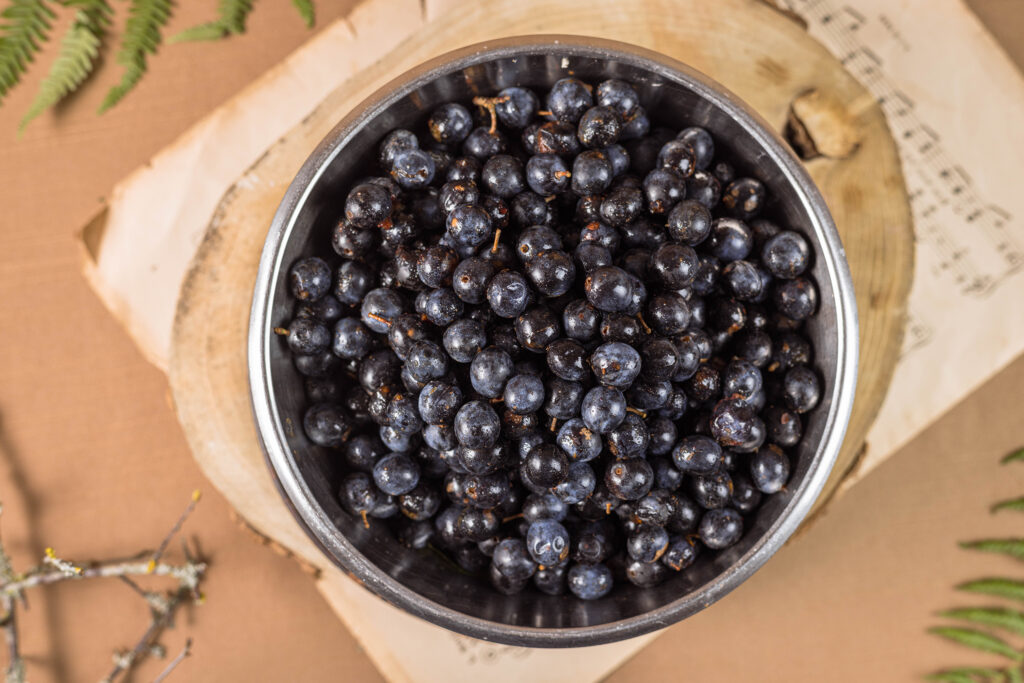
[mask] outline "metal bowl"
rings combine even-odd
[[[854,295],[843,248],[823,199],[791,150],[753,110],[718,84],[682,64],[653,52],[621,43],[568,36],[534,36],[495,41],[457,50],[412,69],[376,92],[341,121],[310,156],[290,186],[274,218],[264,246],[253,298],[248,343],[248,364],[254,416],[267,459],[283,495],[299,522],[328,558],[382,598],[416,616],[469,636],[513,645],[547,647],[585,646],[620,640],[665,627],[712,604],[754,573],[793,533],[820,492],[840,449],[854,397],[858,340]],[[433,553],[408,550],[396,542],[382,524],[366,527],[340,507],[335,497],[340,477],[335,455],[308,442],[301,428],[305,400],[302,379],[294,369],[285,345],[271,328],[287,324],[293,305],[286,282],[289,264],[326,247],[330,228],[342,212],[343,188],[363,174],[364,162],[374,156],[378,141],[393,128],[420,126],[436,105],[519,84],[543,90],[569,73],[592,83],[614,76],[634,83],[655,124],[705,126],[739,164],[741,172],[762,179],[775,199],[771,217],[808,235],[814,250],[813,275],[820,289],[820,311],[807,328],[815,348],[815,365],[824,380],[823,401],[808,418],[786,490],[768,498],[739,543],[713,557],[707,552],[696,565],[652,589],[619,584],[607,598],[588,602],[568,596],[551,597],[530,591],[514,596],[500,595],[484,581],[459,573]]]

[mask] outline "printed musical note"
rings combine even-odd
[[[952,276],[964,294],[984,296],[1005,276],[1021,267],[1023,249],[1017,242],[1018,236],[1006,237],[1002,228],[1011,217],[979,199],[972,180],[964,168],[950,159],[938,132],[916,116],[914,100],[886,78],[884,61],[878,50],[862,42],[858,34],[866,32],[871,23],[865,15],[849,5],[844,5],[837,11],[825,0],[790,0],[789,7],[822,27],[833,45],[839,48],[842,62],[878,99],[892,126],[903,159],[909,197],[920,235],[931,235],[930,249],[936,254],[935,269]],[[975,264],[992,262],[991,258],[972,258],[972,250],[984,250],[997,255],[1006,268],[998,273],[984,272]],[[883,16],[877,20],[888,40],[899,41],[904,49],[909,47],[889,20]]]

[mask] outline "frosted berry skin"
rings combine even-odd
[[[782,279],[790,279],[801,276],[807,269],[810,261],[810,248],[805,238],[797,232],[791,231],[782,231],[770,237],[764,242],[761,254],[764,266],[774,277]]]
[[[487,289],[487,299],[492,309],[496,315],[506,318],[515,318],[524,312],[529,302],[529,290],[527,281],[521,274],[510,271],[503,271],[492,278]]]
[[[777,493],[784,487],[789,478],[790,470],[789,459],[781,449],[774,445],[758,450],[750,460],[750,476],[752,484],[761,492],[767,494]]]
[[[728,508],[707,511],[702,519],[699,528],[700,539],[707,547],[716,550],[723,549],[735,544],[741,538],[743,531],[743,519],[738,511]]]
[[[713,474],[721,470],[723,461],[723,454],[721,446],[712,438],[702,435],[692,435],[684,438],[676,445],[672,452],[672,457],[675,465],[681,472],[699,475],[708,475]]]
[[[338,406],[329,404],[316,404],[306,410],[303,420],[303,425],[306,436],[314,443],[320,446],[335,447],[342,445],[351,429],[351,422]]]
[[[610,342],[598,346],[591,355],[589,360],[590,366],[596,381],[605,386],[613,387],[621,389],[630,387],[638,376],[641,368],[641,355],[632,346],[619,342]]]
[[[788,223],[771,190],[727,137],[682,119],[668,127],[651,88],[616,79],[588,83],[569,75],[546,90],[517,86],[437,105],[414,128],[389,131],[365,160],[353,159],[355,181],[336,190],[319,236],[289,265],[282,283],[292,298],[275,324],[276,340],[301,378],[306,401],[300,413],[304,443],[337,467],[338,503],[356,526],[386,527],[382,542],[445,554],[454,570],[478,577],[504,596],[532,592],[534,600],[604,600],[620,589],[641,591],[674,579],[744,540],[744,530],[757,528],[762,505],[794,484],[805,427],[830,394],[810,340],[819,305],[812,239]]]
[[[582,418],[587,427],[600,434],[609,432],[620,424],[625,417],[627,407],[624,395],[618,389],[607,387],[595,387],[584,396],[581,407]]]
[[[526,127],[533,118],[539,108],[539,101],[536,94],[531,90],[521,87],[510,87],[502,90],[497,94],[496,114],[500,122],[505,126],[512,129],[521,129]]]
[[[571,257],[565,251],[549,249],[541,251],[527,264],[526,271],[531,283],[540,294],[549,297],[561,296],[570,290],[574,283],[576,275],[576,268]]]
[[[612,165],[605,154],[598,150],[587,150],[576,157],[571,170],[572,175],[570,185],[572,191],[579,196],[588,196],[603,193],[610,186],[614,173]]]
[[[463,405],[457,413],[454,422],[456,439],[464,446],[471,448],[484,448],[493,446],[497,441],[500,429],[500,422],[498,416],[488,403],[481,401],[471,401]]]
[[[564,423],[559,429],[556,439],[556,443],[567,455],[573,461],[586,462],[597,458],[603,448],[603,443],[600,434],[586,425],[581,418],[572,418]]]
[[[571,592],[577,597],[584,600],[596,600],[605,596],[611,591],[613,582],[611,571],[604,564],[595,564],[589,565],[577,564],[570,568],[568,576],[568,585]]]
[[[633,459],[617,460],[609,464],[605,474],[605,484],[612,495],[622,500],[637,500],[647,494],[654,485],[654,476],[653,467],[643,458],[631,458]]]
[[[301,301],[318,301],[331,290],[331,273],[330,268],[324,260],[317,257],[308,257],[295,263],[289,271],[289,285],[292,296]]]
[[[294,353],[300,355],[315,355],[326,351],[331,341],[331,334],[327,326],[318,320],[311,318],[296,318],[285,333],[289,349]]]
[[[598,310],[605,312],[618,312],[626,310],[630,305],[634,290],[634,284],[628,273],[622,269],[614,266],[605,266],[597,269],[586,277],[584,281],[584,288],[588,302]]]
[[[578,504],[587,499],[592,493],[597,483],[596,476],[593,470],[586,462],[574,462],[569,465],[569,470],[565,480],[552,488],[554,495],[567,504]]]
[[[419,481],[420,473],[418,465],[406,455],[398,453],[394,453],[379,460],[374,467],[373,472],[374,483],[385,493],[389,495],[399,495],[407,493],[415,488]]]
[[[577,123],[584,112],[594,104],[591,92],[583,82],[575,78],[563,78],[555,83],[548,94],[546,101],[548,110],[560,121],[571,123]]]
[[[535,572],[537,568],[528,551],[526,545],[522,540],[510,538],[502,541],[496,547],[492,556],[492,567],[508,579],[515,581],[524,581],[530,578]]]
[[[472,129],[472,118],[470,112],[464,106],[454,103],[448,103],[434,110],[428,121],[427,126],[434,140],[440,143],[452,143],[464,141]]]
[[[589,148],[605,148],[617,142],[621,132],[621,119],[620,114],[610,107],[600,106],[590,108],[584,112],[579,121],[577,136],[583,146]]]
[[[663,527],[654,525],[641,525],[627,540],[627,552],[632,559],[645,563],[651,563],[656,561],[664,555],[669,546],[669,534]]]
[[[805,413],[816,407],[820,400],[821,390],[817,374],[805,365],[795,365],[786,372],[783,382],[783,394],[787,407],[798,413]]]

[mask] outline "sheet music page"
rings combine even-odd
[[[908,330],[889,392],[868,437],[868,450],[858,472],[843,484],[848,487],[1024,350],[1024,133],[1024,79],[971,12],[958,0],[863,0],[847,4],[829,0],[782,0],[779,4],[805,19],[810,34],[822,42],[871,93],[878,97],[899,149],[913,212],[917,242],[915,275],[910,296]]]

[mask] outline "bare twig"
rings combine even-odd
[[[79,567],[80,571],[74,574],[69,574],[62,570],[52,570],[26,575],[23,579],[0,584],[0,592],[11,597],[28,588],[56,583],[67,580],[80,580],[94,578],[115,578],[127,575],[143,576],[148,575],[172,577],[191,588],[199,582],[206,569],[205,563],[186,563],[181,565],[158,563],[151,568],[150,562],[127,562],[125,563],[100,563],[86,567]]]
[[[149,626],[131,650],[120,654],[116,657],[114,668],[100,683],[112,683],[120,676],[128,671],[149,652],[161,634],[170,624],[177,609],[185,598],[190,596],[192,592],[180,587],[177,592],[173,593],[168,599],[166,607],[161,611],[153,609],[154,618]]]
[[[24,661],[20,654],[16,615],[17,605],[14,597],[4,595],[1,601],[5,612],[2,622],[8,653],[8,665],[6,671],[6,683],[25,683],[25,668]]]
[[[45,554],[43,560],[43,564],[51,567],[68,578],[74,578],[78,576],[82,573],[82,568],[69,561],[58,558],[52,547],[46,547]]]
[[[149,593],[148,591],[144,590],[141,586],[126,575],[121,575],[123,576],[117,577],[124,583],[129,586],[132,590],[145,599],[146,599]]]
[[[168,533],[161,542],[151,559],[150,564],[154,566],[159,561],[171,540],[178,533],[185,522],[195,508],[201,497],[201,491],[195,490],[192,495],[191,500]]]
[[[14,577],[14,573],[11,561],[7,553],[0,538],[0,577],[6,580]],[[3,509],[2,503],[0,506],[0,515],[2,515]]]
[[[126,559],[80,565],[58,557],[52,548],[47,548],[41,564],[22,573],[15,572],[0,539],[0,606],[3,610],[0,620],[8,649],[7,683],[24,683],[26,675],[24,660],[20,655],[17,628],[18,600],[24,601],[25,591],[31,587],[96,578],[118,578],[145,599],[150,610],[151,623],[131,651],[116,654],[114,667],[104,680],[108,683],[131,670],[142,658],[162,650],[157,641],[164,630],[172,625],[176,610],[188,599],[203,600],[198,588],[206,570],[206,564],[200,561],[185,547],[186,563],[176,564],[160,561],[171,540],[179,531],[200,498],[198,490],[184,511],[154,552],[145,551]],[[130,576],[160,576],[174,578],[178,585],[169,592],[144,590]],[[158,677],[158,681],[164,680],[181,661],[190,654],[191,639],[183,650]]]
[[[183,649],[154,680],[154,683],[162,683],[179,664],[186,658],[191,655],[192,638],[188,638]]]

